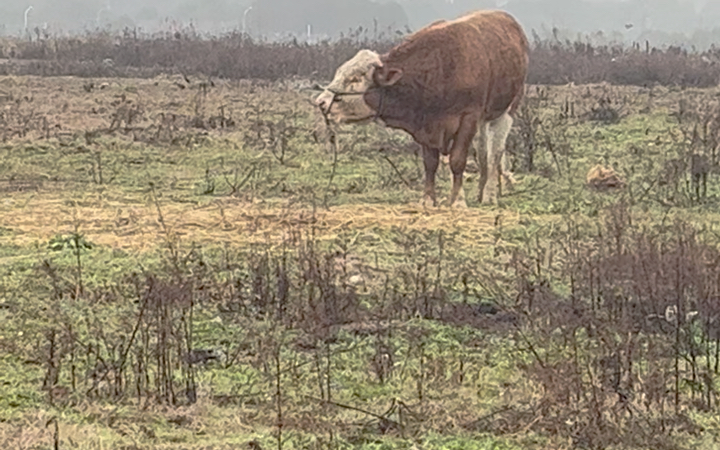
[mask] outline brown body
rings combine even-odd
[[[523,95],[528,62],[528,42],[519,24],[509,14],[499,11],[479,11],[452,21],[438,22],[411,35],[407,40],[380,57],[382,64],[372,75],[378,88],[368,90],[363,98],[387,126],[404,129],[416,138],[423,139],[425,130],[436,128],[436,122],[447,117],[467,113],[481,114],[481,120],[492,121],[507,111],[516,108]]]
[[[523,95],[528,62],[528,43],[522,28],[509,14],[499,11],[478,11],[452,21],[440,21],[418,31],[373,63],[363,87],[341,82],[340,69],[329,89],[318,97],[318,104],[327,114],[340,116],[337,121],[358,121],[352,118],[343,119],[343,101],[333,109],[338,87],[364,92],[362,97],[369,111],[367,118],[378,118],[387,126],[407,131],[423,148],[426,173],[425,195],[435,202],[434,181],[440,153],[449,153],[454,182],[449,204],[454,204],[460,191],[469,149],[480,125],[489,160],[490,180],[494,184],[492,175],[500,166],[499,156],[492,149],[503,147],[512,121],[510,115],[517,107]],[[495,201],[492,195],[482,201]],[[364,72],[356,69],[355,74]]]

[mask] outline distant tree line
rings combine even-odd
[[[466,11],[487,8],[502,8],[514,14],[530,34],[534,31],[543,38],[576,40],[579,33],[592,37],[596,42],[621,41],[628,42],[650,40],[653,45],[678,44],[683,43],[706,48],[720,40],[720,1],[716,0],[390,0],[154,0],[150,2],[143,0],[2,0],[0,4],[0,34],[32,36],[40,31],[53,34],[103,29],[117,30],[136,28],[148,32],[171,30],[191,24],[199,32],[217,33],[223,31],[244,29],[256,38],[276,39],[291,36],[298,38],[336,38],[360,30],[371,38],[379,34],[415,30],[439,18],[453,19]],[[31,4],[33,9],[27,14],[27,29],[24,14]]]

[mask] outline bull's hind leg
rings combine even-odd
[[[481,201],[482,203],[495,204],[497,203],[498,190],[500,181],[500,176],[504,171],[502,165],[506,141],[513,122],[512,118],[507,112],[500,117],[490,122],[488,126],[487,151],[487,163],[488,167],[487,174],[487,182],[483,191]]]
[[[477,132],[478,120],[476,116],[468,114],[463,116],[460,122],[457,132],[454,137],[450,152],[450,166],[453,176],[453,180],[452,189],[449,201],[449,206],[454,207],[466,207],[464,195],[461,196],[464,172],[466,166],[469,149],[472,144],[472,140]]]
[[[513,173],[509,170],[507,152],[503,150],[502,154],[501,165],[501,176],[504,181],[506,186],[510,189],[512,189],[516,183],[516,180]]]

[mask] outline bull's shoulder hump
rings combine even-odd
[[[512,15],[506,11],[493,9],[489,9],[487,10],[479,10],[470,12],[454,20],[456,21],[471,20],[509,20],[515,22],[516,20],[513,15]]]
[[[448,23],[448,21],[444,19],[439,19],[429,24],[426,28],[431,28],[443,25],[444,24]]]
[[[438,20],[410,35],[401,46],[404,47],[410,47],[415,43],[430,40],[437,40],[439,36],[464,40],[469,37],[468,34],[476,35],[478,33],[483,36],[489,33],[500,31],[508,32],[512,35],[519,35],[526,40],[522,27],[513,16],[506,12],[501,10],[480,10],[465,15],[453,20]]]
[[[480,32],[481,35],[492,34],[509,37],[511,41],[515,41],[523,47],[528,47],[528,43],[527,38],[523,29],[519,22],[510,14],[504,11],[498,10],[491,10],[487,11],[480,11],[469,14],[463,17],[465,24]]]

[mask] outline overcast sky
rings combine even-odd
[[[500,7],[514,14],[530,34],[533,29],[544,38],[555,27],[566,37],[574,38],[578,32],[588,34],[601,31],[604,36],[629,41],[660,33],[680,39],[697,35],[697,30],[720,30],[720,0],[0,0],[0,34],[13,35],[36,34],[36,28],[51,34],[86,31],[99,28],[119,30],[138,27],[147,32],[165,31],[192,23],[196,30],[207,32],[219,32],[245,28],[250,34],[272,38],[285,34],[327,36],[333,37],[358,26],[373,28],[373,32],[389,29],[404,30],[406,26],[413,30],[439,18],[453,18],[468,10]]]

